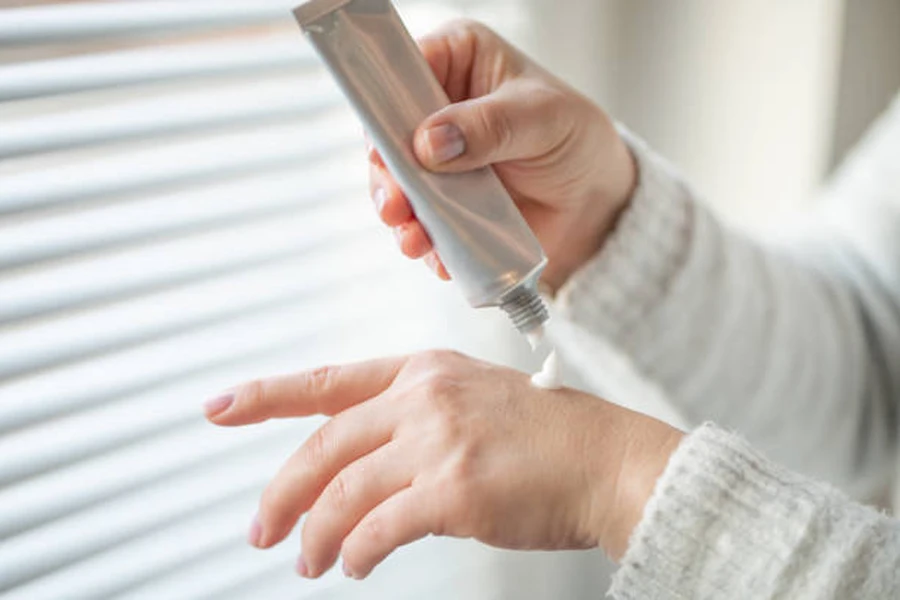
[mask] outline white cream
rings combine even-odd
[[[526,337],[531,347],[532,351],[537,351],[537,350],[545,340],[545,330],[543,326],[539,326],[539,327],[527,333]]]
[[[557,390],[563,388],[563,372],[557,351],[554,347],[545,361],[541,370],[532,377],[532,383],[535,387],[552,390]],[[531,346],[533,351],[537,351],[545,342],[546,336],[544,328],[541,327],[527,334],[528,341]]]
[[[553,349],[544,363],[541,371],[533,375],[532,380],[532,384],[536,387],[551,390],[558,390],[563,388],[563,374],[557,351]]]

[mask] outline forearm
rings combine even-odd
[[[880,513],[849,501],[842,493],[770,463],[740,439],[714,427],[705,426],[687,437],[671,458],[635,531],[611,591],[614,598],[694,598],[698,600],[728,598],[818,598],[853,599],[897,597],[900,592],[900,525]]]
[[[858,473],[862,461],[874,479],[881,476],[890,448],[891,399],[874,360],[868,307],[862,304],[857,288],[835,267],[840,249],[827,243],[795,254],[761,245],[727,229],[696,199],[694,193],[667,164],[634,141],[641,181],[631,204],[601,252],[561,289],[557,304],[574,323],[600,336],[628,355],[642,374],[660,385],[687,418],[696,423],[709,418],[741,430],[755,443],[791,466],[848,486]],[[831,442],[823,452],[823,440]]]

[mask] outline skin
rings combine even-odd
[[[533,62],[482,24],[458,20],[420,41],[421,50],[453,104],[424,120],[414,137],[414,149],[421,164],[434,172],[462,172],[492,165],[550,258],[542,280],[553,289],[558,289],[575,270],[596,253],[635,189],[637,176],[633,158],[608,117],[599,107]],[[394,230],[403,253],[411,258],[422,258],[445,279],[449,279],[400,187],[387,171],[379,154],[370,147],[370,191],[381,219]],[[449,147],[447,129],[461,133],[463,153],[452,160],[441,161]]]
[[[208,404],[207,417],[219,426],[241,426],[276,419],[322,414],[332,417],[288,460],[263,493],[258,514],[250,529],[250,544],[266,549],[284,540],[305,513],[298,573],[309,578],[323,575],[341,556],[347,577],[363,579],[396,548],[429,535],[473,538],[496,547],[515,549],[584,549],[600,546],[613,558],[620,557],[658,478],[682,434],[663,423],[571,389],[550,391],[533,388],[527,375],[448,351],[431,352],[326,368],[244,384]]]
[[[249,534],[250,544],[266,549],[282,541],[305,513],[298,573],[317,578],[342,558],[347,576],[363,579],[396,548],[431,534],[472,538],[497,547],[516,549],[579,549],[600,546],[614,559],[621,557],[657,480],[684,434],[665,424],[572,389],[552,391],[533,388],[527,375],[450,352],[439,351],[317,370],[245,384],[206,404],[207,417],[218,426],[242,426],[271,419],[324,415],[332,417],[290,458],[265,491]],[[599,250],[631,196],[638,179],[634,160],[604,111],[535,64],[486,27],[461,20],[420,41],[421,50],[454,104],[426,119],[414,137],[415,152],[424,167],[441,172],[460,172],[492,165],[541,242],[550,260],[543,282],[555,290]],[[401,191],[376,151],[370,148],[371,193],[382,221],[394,229],[403,254],[424,260],[441,278],[450,279]]]

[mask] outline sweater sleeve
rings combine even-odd
[[[775,459],[794,469],[832,482],[855,494],[873,494],[892,474],[896,423],[896,399],[900,393],[900,102],[851,159],[826,202],[803,219],[803,225],[774,241],[762,242],[730,230],[707,209],[673,169],[638,140],[626,134],[639,168],[639,184],[631,204],[601,251],[560,290],[556,300],[557,309],[575,325],[620,350],[644,376],[659,386],[690,422],[711,420],[740,431]]]
[[[900,596],[900,524],[871,509],[852,502],[835,489],[793,473],[768,461],[741,439],[708,424],[687,437],[673,455],[631,539],[629,547],[609,593],[618,600],[671,599],[713,600],[746,598],[839,599],[845,600],[895,598]]]

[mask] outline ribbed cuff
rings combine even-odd
[[[779,587],[797,575],[798,551],[809,538],[812,525],[823,502],[834,499],[838,493],[769,462],[738,437],[708,424],[688,435],[673,455],[631,537],[629,548],[613,581],[610,595],[620,600],[659,598],[770,598],[778,595]]]
[[[689,250],[693,207],[689,192],[672,167],[649,150],[643,142],[620,126],[620,133],[634,156],[638,167],[638,184],[629,206],[622,215],[615,229],[604,243],[600,252],[569,279],[557,294],[555,304],[564,317],[597,330],[611,339],[628,330],[664,300],[668,286],[681,267]]]

